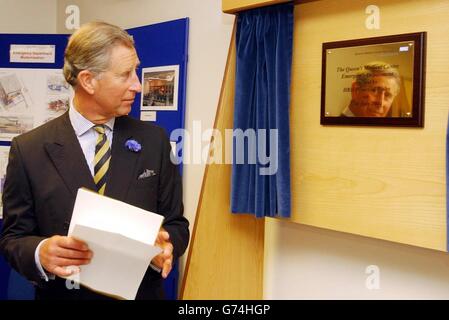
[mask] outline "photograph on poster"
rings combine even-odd
[[[165,66],[145,68],[142,69],[142,83],[141,106],[141,110],[151,110],[172,111],[176,111],[178,108],[178,96],[179,74],[179,65],[172,65],[170,66]]]
[[[62,74],[49,74],[47,77],[47,92],[49,95],[60,94],[69,94],[71,89],[69,84],[66,81]]]
[[[27,132],[33,128],[33,117],[25,115],[19,115],[17,116],[0,116],[0,136],[9,135],[18,135]]]
[[[409,126],[422,127],[424,110],[424,65],[425,33],[408,34],[325,43],[323,43],[323,65],[321,107],[321,124],[400,126]]]
[[[61,114],[68,110],[69,108],[69,101],[70,97],[68,96],[48,96],[47,107],[48,111],[52,113]]]
[[[3,74],[0,74],[0,110],[8,112],[25,112],[29,107],[27,102],[25,96],[26,89],[20,81],[16,74],[12,73],[7,73]]]

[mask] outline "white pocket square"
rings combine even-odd
[[[138,177],[139,181],[140,179],[144,179],[155,175],[157,174],[153,171],[155,170],[145,169]]]

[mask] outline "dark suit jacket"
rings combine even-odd
[[[56,235],[67,235],[77,191],[81,187],[97,190],[83,153],[67,114],[16,138],[12,141],[3,195],[4,217],[3,230],[0,239],[0,249],[13,268],[37,285],[37,298],[80,299],[94,299],[103,297],[84,288],[80,290],[66,290],[64,279],[46,282],[41,279],[35,264],[34,256],[37,245],[44,239]],[[189,240],[188,222],[183,216],[182,193],[181,179],[177,168],[170,160],[171,147],[164,129],[124,116],[115,119],[111,158],[105,195],[165,216],[163,226],[169,232],[174,248],[174,260],[184,253]],[[137,299],[154,299],[163,298],[162,277],[149,267],[137,293]],[[133,152],[125,148],[125,141],[131,138],[139,142],[142,146],[141,152]],[[147,169],[152,170],[157,174],[139,181],[138,176]]]

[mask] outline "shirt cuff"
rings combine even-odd
[[[162,269],[158,267],[151,263],[150,262],[150,267],[155,271],[158,273],[161,273],[162,271]]]
[[[38,245],[35,251],[35,256],[34,254],[35,259],[35,263],[41,277],[43,279],[48,282],[49,280],[53,280],[55,279],[55,275],[45,272],[41,264],[39,256],[39,252],[41,247],[46,240],[49,240],[47,239],[43,239]]]

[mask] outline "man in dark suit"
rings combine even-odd
[[[181,180],[177,169],[170,159],[171,147],[165,132],[160,128],[128,117],[135,95],[142,90],[136,72],[139,62],[132,38],[123,30],[110,24],[96,22],[84,25],[71,36],[65,52],[64,76],[74,89],[75,94],[68,112],[52,121],[12,140],[3,196],[4,224],[0,240],[0,250],[13,267],[36,285],[36,299],[107,299],[107,297],[84,288],[76,289],[67,286],[64,277],[77,271],[66,266],[81,266],[89,263],[95,255],[84,242],[67,236],[68,229],[78,188],[84,187],[141,208],[164,216],[163,228],[159,232],[156,243],[164,250],[152,260],[140,286],[136,299],[163,299],[162,279],[167,277],[174,261],[185,252],[189,238],[188,222],[183,216]]]

